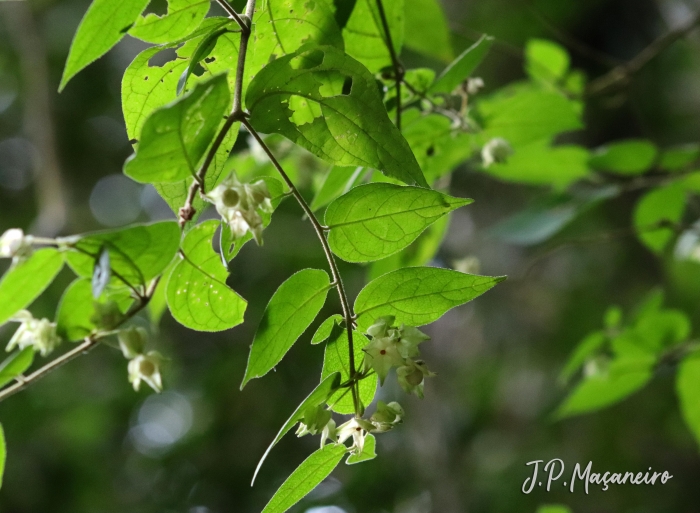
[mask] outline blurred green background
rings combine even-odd
[[[673,391],[673,371],[662,369],[648,387],[617,406],[589,415],[553,423],[549,416],[565,395],[556,378],[576,342],[600,326],[608,305],[617,304],[629,312],[656,286],[665,289],[668,305],[684,310],[698,325],[699,265],[658,260],[627,230],[638,191],[592,208],[548,243],[529,247],[508,244],[489,229],[547,193],[547,189],[499,182],[466,163],[453,175],[452,194],[474,198],[477,202],[455,214],[437,260],[442,266],[470,256],[479,260],[481,274],[509,276],[509,280],[472,303],[456,309],[426,329],[433,339],[423,346],[425,359],[438,376],[427,383],[425,400],[403,397],[395,380],[389,379],[379,398],[400,400],[408,413],[404,425],[378,439],[379,458],[359,466],[343,466],[292,511],[312,513],[531,512],[544,503],[566,503],[575,512],[696,512],[700,510],[700,460],[696,443],[682,421]],[[258,512],[283,480],[315,446],[315,440],[288,437],[272,452],[253,489],[249,482],[258,460],[282,423],[319,380],[307,370],[322,365],[322,347],[308,345],[311,329],[273,374],[239,391],[249,347],[267,299],[290,274],[304,267],[325,267],[325,260],[309,224],[304,222],[296,205],[286,201],[276,213],[262,248],[249,243],[233,263],[230,283],[249,303],[245,324],[221,335],[198,334],[181,328],[166,314],[156,336],[158,349],[171,359],[164,371],[165,393],[156,396],[147,389],[135,394],[127,380],[126,361],[112,348],[101,347],[0,405],[0,415],[8,441],[8,464],[0,499],[2,513],[151,512]],[[131,152],[120,109],[120,80],[124,69],[145,44],[127,36],[113,51],[76,77],[60,96],[56,92],[71,38],[89,2],[85,0],[35,0],[0,4],[0,232],[17,225],[37,234],[68,234],[173,216],[154,191],[121,176],[121,166]],[[655,38],[693,16],[700,4],[690,0],[445,0],[455,51],[461,51],[485,33],[495,36],[496,44],[479,71],[489,92],[523,76],[523,46],[536,36],[558,41],[570,51],[573,65],[594,79],[610,69],[610,64],[630,59]],[[627,137],[646,137],[661,146],[697,142],[700,136],[700,34],[698,30],[661,53],[618,93],[594,98],[586,104],[586,129],[569,137],[588,147]],[[593,461],[594,471],[668,470],[674,477],[666,486],[623,486],[570,493],[560,485],[552,491],[520,492],[531,460],[556,458],[567,462],[567,476],[575,463]],[[33,308],[35,315],[50,317],[71,274],[67,269]],[[352,297],[363,287],[366,269],[347,265],[342,270]],[[440,68],[442,64],[406,51],[405,63]],[[298,177],[308,197],[313,178],[302,162]],[[11,327],[0,328],[0,343],[11,337]],[[324,314],[339,310],[332,295]]]

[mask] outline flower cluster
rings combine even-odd
[[[214,204],[222,218],[229,226],[234,238],[239,239],[250,232],[258,244],[262,244],[263,219],[261,213],[272,213],[273,209],[271,202],[271,197],[266,184],[263,180],[252,183],[240,183],[234,171],[224,181],[205,196],[207,200]]]
[[[35,351],[39,351],[42,356],[48,356],[61,341],[60,337],[57,335],[56,324],[51,322],[47,319],[35,319],[29,311],[22,310],[13,317],[13,320],[21,323],[11,339],[6,349],[8,352],[17,347],[21,350],[27,347],[33,347]]]
[[[125,358],[130,360],[128,366],[129,381],[133,386],[134,390],[138,391],[142,381],[149,385],[155,392],[161,392],[163,388],[160,370],[160,366],[164,359],[162,355],[156,351],[145,352],[147,334],[144,328],[132,327],[120,331],[118,335],[119,345]]]
[[[26,259],[31,255],[33,238],[29,235],[25,235],[22,229],[14,228],[6,231],[0,237],[0,258],[12,258],[14,264]]]
[[[396,367],[400,385],[408,393],[415,393],[418,397],[423,398],[424,378],[435,376],[427,368],[422,360],[416,359],[421,355],[417,345],[430,338],[415,327],[402,325],[398,327],[393,326],[395,319],[392,315],[378,318],[373,325],[368,328],[367,332],[372,338],[371,342],[363,349],[366,355],[364,362],[365,370],[373,369],[377,374],[382,385],[391,367]]]

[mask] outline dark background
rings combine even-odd
[[[400,399],[407,412],[405,424],[379,439],[377,460],[358,466],[340,468],[293,511],[322,513],[533,512],[542,503],[565,503],[575,512],[697,512],[700,508],[700,463],[697,446],[680,417],[673,389],[673,371],[661,372],[642,392],[603,412],[554,423],[548,417],[566,393],[555,380],[570,351],[585,334],[599,328],[607,305],[619,304],[628,312],[655,286],[664,286],[669,303],[698,319],[698,270],[657,260],[630,233],[586,244],[566,245],[568,239],[629,227],[635,192],[591,210],[547,246],[526,249],[510,246],[489,235],[489,228],[546,191],[539,188],[502,183],[463,165],[453,176],[453,193],[474,198],[475,204],[457,212],[438,259],[445,264],[470,255],[480,259],[482,274],[509,275],[510,279],[470,305],[455,309],[426,330],[433,340],[423,346],[426,360],[438,376],[427,383],[425,401],[403,396],[392,378],[380,392],[386,400]],[[272,452],[253,489],[249,485],[254,467],[281,424],[318,381],[323,348],[308,345],[308,332],[273,373],[239,391],[251,339],[266,301],[287,276],[303,267],[324,267],[326,263],[309,224],[303,222],[296,204],[285,202],[265,235],[265,247],[248,244],[233,263],[231,285],[250,302],[245,324],[221,335],[199,334],[182,329],[166,313],[155,345],[172,360],[164,369],[165,394],[134,393],[127,381],[126,362],[118,352],[103,346],[0,405],[0,416],[8,441],[8,464],[0,499],[2,513],[151,512],[258,512],[286,476],[315,448],[316,439],[288,437]],[[107,55],[78,75],[59,96],[56,91],[72,36],[89,3],[84,0],[1,2],[0,8],[0,231],[17,225],[44,234],[68,234],[169,216],[155,193],[120,176],[122,163],[131,154],[120,110],[120,81],[124,68],[145,45],[128,37]],[[480,71],[489,91],[524,76],[522,49],[527,38],[543,37],[561,41],[572,53],[573,66],[596,78],[615,62],[630,59],[647,44],[700,9],[698,2],[678,0],[452,0],[444,2],[458,52],[487,32],[498,40]],[[627,89],[586,103],[587,129],[574,137],[588,147],[627,137],[647,137],[661,146],[698,141],[700,101],[700,30],[666,50],[641,71]],[[551,492],[520,493],[523,480],[530,475],[529,461],[556,457],[567,462],[567,478],[575,463],[593,461],[594,471],[668,470],[674,477],[666,486],[616,486],[607,491],[569,492],[560,484]],[[66,269],[33,308],[35,314],[52,317],[61,292],[73,277]],[[363,268],[343,267],[353,297],[365,282]],[[406,52],[404,62],[426,64],[425,58]],[[324,313],[337,312],[337,299],[331,296]],[[0,342],[12,336],[7,327],[0,329]]]

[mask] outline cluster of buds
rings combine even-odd
[[[60,337],[57,335],[56,324],[51,322],[47,319],[35,319],[29,311],[22,310],[13,317],[13,320],[21,323],[11,339],[6,349],[8,352],[17,347],[21,350],[31,346],[43,356],[48,356],[61,341]]]
[[[128,369],[129,381],[132,385],[135,391],[139,390],[142,381],[149,385],[153,390],[159,393],[163,390],[160,366],[164,360],[163,356],[156,351],[145,352],[147,337],[146,329],[138,327],[132,327],[120,331],[118,335],[119,345],[125,358],[129,359]]]
[[[31,235],[25,235],[21,229],[15,228],[5,231],[0,238],[0,258],[13,258],[13,265],[26,259],[31,255],[33,239]]]
[[[400,385],[408,393],[413,393],[422,398],[423,394],[424,378],[435,376],[427,368],[422,360],[416,359],[421,355],[417,345],[430,338],[415,327],[402,325],[398,327],[393,326],[395,319],[392,315],[378,318],[373,325],[368,328],[367,332],[372,338],[371,342],[363,349],[366,355],[364,362],[365,370],[373,369],[377,374],[382,385],[391,367],[396,367]]]
[[[240,183],[234,171],[219,185],[204,197],[215,205],[217,211],[228,225],[234,237],[238,240],[250,231],[258,244],[262,244],[263,219],[261,213],[272,213],[273,209],[271,202],[271,197],[266,184],[263,180],[252,183]]]

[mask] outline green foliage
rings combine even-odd
[[[338,464],[348,450],[343,444],[330,444],[312,453],[287,479],[264,508],[262,513],[283,513],[290,508],[310,492],[327,477]]]
[[[153,113],[144,124],[135,155],[126,162],[124,169],[125,174],[137,181],[149,183],[158,182],[176,182],[196,174],[198,163],[214,138],[225,114],[230,106],[231,98],[225,75],[220,75],[205,83],[197,85],[190,93],[179,100]]]
[[[406,183],[427,186],[425,179],[408,145],[386,114],[373,77],[361,64],[334,47],[305,47],[294,53],[270,62],[251,82],[245,99],[251,114],[250,123],[262,133],[279,133],[331,164],[342,166],[362,166],[375,168]]]
[[[536,513],[572,513],[572,510],[568,507],[564,505],[543,505],[537,508]]]
[[[405,6],[404,20],[405,32],[409,37],[405,38],[404,44],[408,48],[443,61],[450,61],[453,57],[453,52],[450,40],[451,36],[447,21],[440,2],[436,0],[404,0]]]
[[[209,0],[168,0],[168,13],[163,16],[158,16],[152,13],[139,17],[129,31],[130,35],[151,43],[166,43],[186,37],[199,26],[209,10],[210,4]]]
[[[526,71],[533,79],[545,82],[555,82],[562,79],[568,71],[570,63],[570,59],[566,50],[559,45],[551,41],[539,39],[532,39],[528,41],[525,49],[526,63]]]
[[[311,343],[312,345],[316,345],[324,342],[330,338],[333,328],[337,325],[339,326],[343,320],[343,316],[339,314],[334,314],[322,322],[317,329],[312,338]]]
[[[325,222],[330,229],[329,242],[334,253],[344,260],[352,262],[367,262],[382,259],[403,249],[413,242],[424,230],[439,218],[458,208],[470,204],[472,200],[451,197],[433,190],[382,183],[374,183],[357,187],[331,203],[326,211]]]
[[[641,174],[650,169],[656,160],[658,151],[655,145],[649,141],[645,140],[628,140],[610,144],[596,150],[591,156],[589,163],[592,168],[610,172],[627,175]]]
[[[322,208],[340,196],[348,192],[358,184],[366,170],[362,167],[352,168],[333,166],[325,176],[322,183],[313,199],[311,206],[312,210],[316,211]]]
[[[465,80],[470,76],[487,55],[494,41],[493,37],[485,35],[468,48],[447,67],[435,81],[430,90],[433,93],[438,93],[449,94]]]
[[[241,389],[249,380],[263,376],[275,367],[317,316],[326,301],[327,294],[331,287],[329,275],[324,271],[311,269],[305,269],[294,274],[281,285],[272,297],[266,308],[254,339]]]
[[[30,368],[34,360],[34,347],[27,347],[22,350],[17,351],[12,354],[4,361],[0,365],[0,387],[2,387],[9,383],[17,377],[21,375]],[[0,476],[3,474],[0,470]]]
[[[46,248],[35,252],[25,261],[14,265],[7,271],[0,282],[0,326],[8,321],[19,311],[31,304],[46,288],[53,280],[63,266],[63,257],[56,249]]]
[[[0,489],[2,485],[4,474],[7,455],[7,450],[4,430],[1,423],[0,426]]]
[[[63,89],[71,78],[88,65],[103,55],[122,39],[136,21],[138,17],[148,4],[150,0],[125,0],[118,2],[111,0],[94,0],[90,7],[81,21],[73,40],[60,84],[59,91]]]
[[[678,397],[682,414],[686,424],[700,445],[700,360],[696,353],[688,356],[680,363],[677,373],[676,382],[676,390]]]
[[[670,171],[679,171],[695,163],[700,157],[700,145],[696,144],[689,144],[665,149],[661,153],[659,159],[659,168]]]
[[[376,445],[376,438],[372,434],[368,434],[365,439],[363,449],[360,454],[351,454],[346,460],[346,464],[351,465],[364,462],[369,461],[377,457],[375,449]]]
[[[377,318],[390,315],[395,317],[397,324],[405,324],[411,326],[421,326],[435,321],[451,309],[472,300],[490,289],[505,278],[472,275],[446,269],[425,267],[414,267],[396,270],[372,281],[362,289],[357,298],[354,307],[359,328],[365,329],[374,323]]]
[[[356,0],[354,9],[342,33],[347,54],[356,59],[369,69],[373,74],[392,65],[391,55],[387,44],[388,38],[382,22],[377,0]],[[395,52],[400,53],[404,38],[404,0],[381,0],[389,29],[389,33]]]
[[[685,210],[686,194],[683,188],[675,183],[666,187],[653,190],[649,192],[640,200],[635,209],[634,216],[634,225],[641,241],[654,252],[662,252],[673,238],[676,232],[676,224],[681,220]]]
[[[181,259],[169,276],[166,294],[168,306],[174,318],[186,327],[200,331],[223,331],[243,322],[243,315],[247,305],[246,301],[225,284],[229,274],[210,244],[220,222],[212,220],[198,225],[187,234],[182,244]]]

